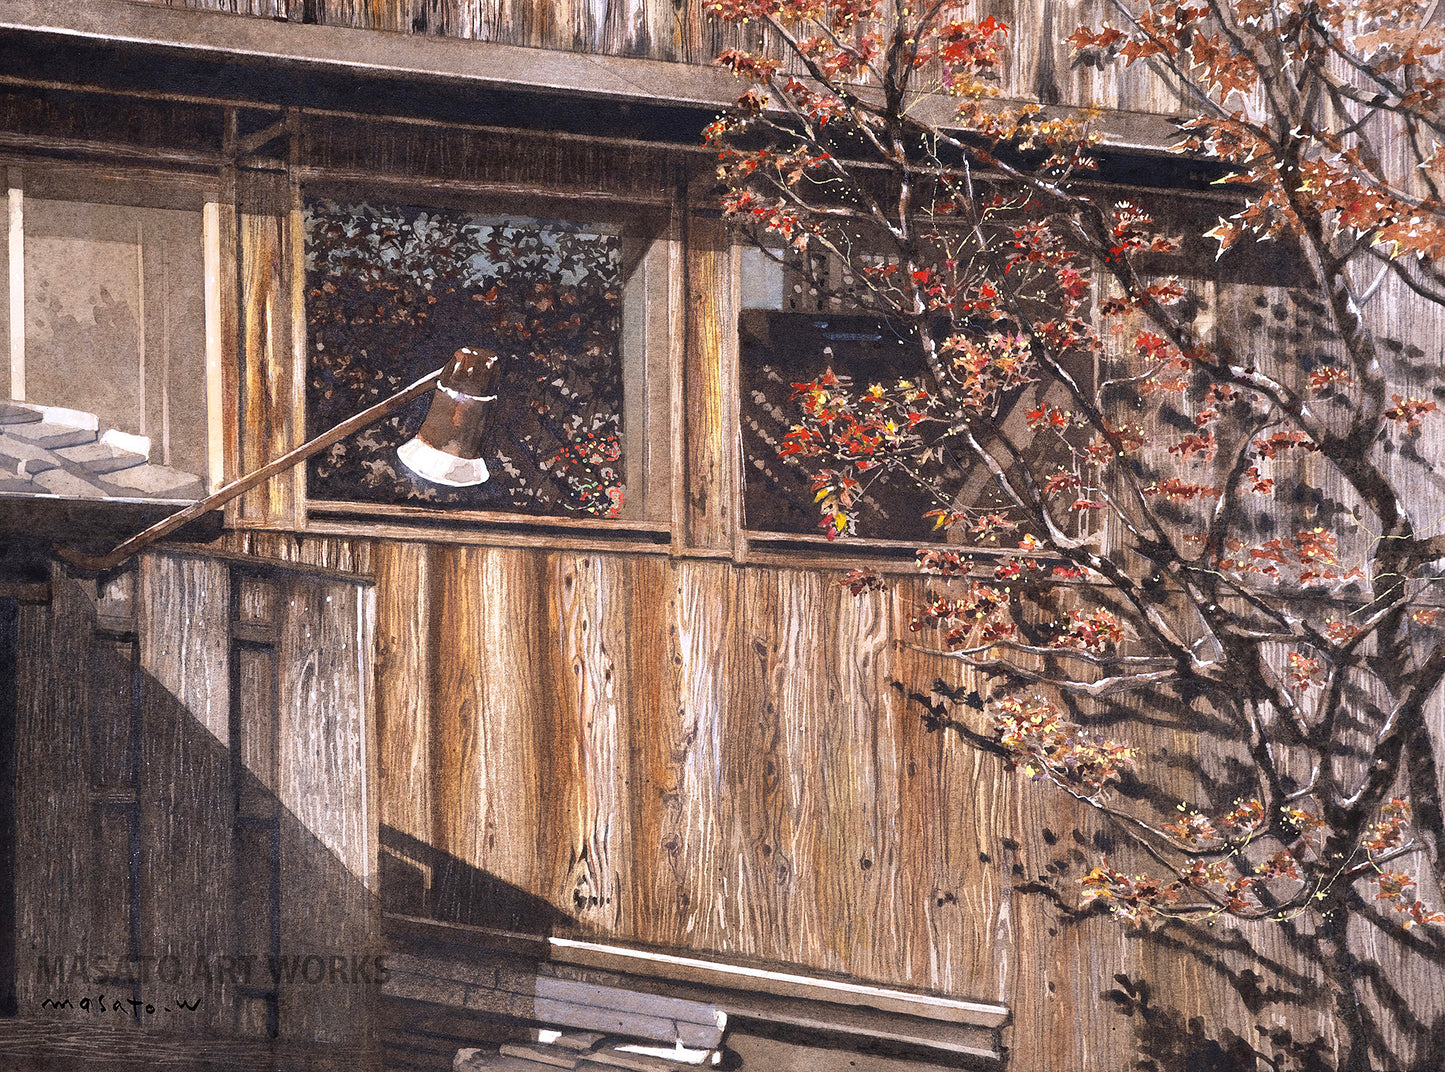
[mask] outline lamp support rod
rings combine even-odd
[[[56,548],[56,554],[63,560],[87,572],[102,572],[112,569],[181,527],[222,506],[273,477],[286,471],[339,441],[389,415],[435,386],[443,370],[438,369],[376,404],[354,415],[262,467],[223,486],[211,494],[129,538],[103,556],[90,556],[69,548]]]

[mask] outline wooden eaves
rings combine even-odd
[[[179,59],[246,64],[320,75],[342,75],[440,85],[457,90],[516,92],[575,101],[581,98],[648,107],[671,106],[686,110],[715,111],[735,99],[739,85],[729,72],[713,66],[535,48],[493,42],[239,17],[225,13],[159,6],[118,4],[107,0],[68,0],[63,5],[44,0],[0,0],[0,34],[22,35],[58,44],[121,46]],[[1176,129],[1170,116],[1115,110],[1104,117],[1104,146],[1120,152],[1154,154],[1166,152]],[[914,112],[925,122],[946,123],[953,106],[948,97],[919,105]],[[1047,108],[1046,113],[1065,112],[1067,108]]]

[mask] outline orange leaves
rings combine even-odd
[[[1319,447],[1302,432],[1292,430],[1285,432],[1279,432],[1267,437],[1262,437],[1253,441],[1252,446],[1261,456],[1274,460],[1280,451],[1297,447],[1306,451],[1318,451]]]
[[[1049,646],[1057,648],[1075,648],[1097,653],[1104,653],[1112,650],[1125,639],[1123,626],[1114,614],[1104,609],[1096,609],[1088,612],[1078,611],[1073,612],[1068,627],[1052,639]]]
[[[841,472],[825,469],[818,473],[810,485],[816,501],[821,505],[823,516],[819,526],[830,540],[853,531],[854,521],[851,513],[861,489],[857,480]]]
[[[1221,568],[1233,572],[1254,574],[1265,578],[1282,579],[1286,576],[1281,566],[1295,571],[1294,580],[1304,586],[1328,584],[1352,580],[1363,576],[1361,569],[1340,570],[1336,551],[1337,538],[1327,530],[1318,527],[1296,533],[1294,537],[1281,537],[1253,546],[1246,546],[1241,540],[1231,539],[1226,544],[1228,553],[1220,562]]]
[[[1138,356],[1145,359],[1158,361],[1167,360],[1172,361],[1179,358],[1180,354],[1177,348],[1169,341],[1155,333],[1147,331],[1141,331],[1137,334],[1134,344],[1135,351]]]
[[[994,332],[978,342],[966,335],[956,334],[948,336],[942,343],[941,351],[949,357],[967,406],[976,412],[989,412],[1004,393],[1035,381],[1037,368],[1028,337],[1022,334],[1007,334]]]
[[[1354,387],[1356,380],[1347,370],[1333,366],[1324,366],[1314,370],[1309,379],[1309,387],[1312,392],[1319,393],[1332,388]]]
[[[1217,444],[1213,431],[1208,431],[1202,434],[1188,434],[1179,441],[1168,448],[1168,453],[1180,455],[1181,459],[1187,461],[1197,455],[1206,460],[1213,458],[1217,448]]]
[[[1111,913],[1129,925],[1146,928],[1162,921],[1166,910],[1180,901],[1182,894],[1182,882],[1165,883],[1145,874],[1128,875],[1109,866],[1106,862],[1103,866],[1093,868],[1080,879],[1084,905],[1101,904]]]
[[[1353,624],[1344,622],[1332,617],[1326,621],[1324,631],[1326,635],[1333,643],[1341,645],[1347,644],[1360,634],[1361,629]]]
[[[1257,799],[1252,798],[1237,802],[1235,807],[1225,814],[1219,824],[1229,837],[1236,840],[1254,834],[1265,822],[1265,812],[1263,804]]]
[[[780,200],[770,201],[747,189],[735,188],[724,197],[723,210],[726,216],[748,219],[760,225],[768,232],[777,234],[786,239],[797,249],[804,249],[817,224]],[[761,162],[755,158],[741,163],[740,168],[743,172],[754,170]]]
[[[1105,420],[1105,434],[1095,436],[1085,449],[1084,454],[1092,463],[1099,465],[1106,465],[1139,449],[1147,440],[1141,428],[1133,424],[1125,424],[1115,425]]]
[[[1250,485],[1250,490],[1257,496],[1266,496],[1274,491],[1274,477],[1261,477],[1258,465],[1251,465],[1244,472],[1244,476]]]
[[[1048,477],[1044,486],[1045,492],[1049,494],[1058,494],[1079,489],[1083,484],[1077,475],[1065,471],[1061,471]]]
[[[1421,419],[1425,414],[1438,412],[1438,407],[1434,402],[1412,396],[1407,398],[1394,393],[1391,398],[1395,405],[1383,413],[1384,417],[1397,423],[1406,425],[1407,431],[1412,434],[1418,433],[1421,425]]]
[[[716,58],[717,63],[730,69],[736,77],[749,81],[764,83],[771,82],[781,66],[778,60],[765,57],[738,49],[727,49]]]
[[[1407,929],[1420,924],[1445,924],[1445,913],[1434,911],[1412,895],[1416,882],[1408,873],[1395,870],[1377,872],[1373,879],[1377,887],[1376,900],[1388,901],[1392,909],[1402,917],[1402,926]],[[1411,809],[1409,802],[1401,798],[1393,798],[1381,807],[1381,819],[1367,829],[1361,843],[1373,862],[1376,857],[1386,857],[1397,850],[1408,849],[1408,826]]]
[[[923,613],[912,620],[909,627],[916,632],[930,627],[944,631],[944,643],[951,647],[959,647],[971,642],[985,644],[1014,635],[1015,628],[1005,615],[1011,601],[1008,591],[973,580],[967,592],[958,598],[937,597],[932,600]]]
[[[1068,428],[1073,421],[1071,414],[1057,408],[1044,405],[1040,406],[1026,412],[1026,422],[1029,428],[1034,429],[1041,425],[1052,428]]]
[[[859,596],[868,591],[881,590],[886,589],[886,584],[882,578],[872,570],[864,569],[854,569],[849,571],[840,579],[836,583],[841,587],[847,588],[853,596]]]
[[[1096,31],[1085,27],[1079,27],[1065,39],[1076,57],[1085,57],[1100,60],[1106,56],[1112,57],[1125,37],[1123,32],[1107,24],[1100,30]]]
[[[1290,686],[1298,691],[1305,691],[1314,684],[1314,676],[1321,669],[1321,661],[1317,658],[1308,657],[1298,652],[1289,652],[1288,657],[1288,675]]]
[[[974,90],[977,79],[994,77],[1003,63],[999,39],[1008,36],[1009,27],[991,15],[981,21],[953,20],[937,28],[934,32],[937,43],[937,55],[942,61],[945,73],[945,83],[950,91],[958,95],[979,95]]]
[[[1135,749],[1089,731],[1066,718],[1055,704],[1039,696],[1006,695],[997,699],[991,705],[995,741],[1010,754],[1009,769],[1019,769],[1032,779],[1049,778],[1079,787],[1088,795],[1096,797],[1118,780],[1122,771],[1133,765]]]
[[[1168,477],[1145,486],[1141,490],[1144,495],[1161,495],[1172,500],[1181,502],[1216,497],[1219,489],[1210,486],[1188,483],[1174,477]]]
[[[1182,843],[1196,847],[1214,842],[1220,836],[1211,820],[1198,812],[1181,808],[1183,813],[1177,821],[1163,824],[1162,828]]]
[[[988,513],[980,517],[970,529],[971,534],[984,536],[986,538],[995,538],[999,532],[1010,532],[1018,530],[1018,524],[1000,513]]]
[[[920,571],[948,577],[966,574],[969,569],[969,562],[957,552],[945,550],[919,550],[916,555],[916,562]]]

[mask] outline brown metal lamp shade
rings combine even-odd
[[[469,487],[485,482],[490,475],[481,453],[481,442],[486,429],[491,403],[495,401],[500,359],[496,353],[485,349],[465,347],[456,351],[452,361],[441,373],[428,413],[417,436],[398,448],[398,457],[408,468],[427,481],[454,487]]]

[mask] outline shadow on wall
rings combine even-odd
[[[1197,926],[1171,922],[1149,929],[1127,928],[1122,963],[1097,966],[1101,982],[1111,973],[1117,987],[1103,989],[1100,998],[1133,1024],[1140,1072],[1336,1072],[1341,1066],[1318,925],[1307,913],[1284,921],[1241,924],[1224,918]],[[1397,919],[1355,893],[1349,935],[1351,994],[1363,1011],[1374,1072],[1436,1072],[1445,1067],[1445,939],[1429,927],[1405,931]],[[1212,800],[1218,810],[1252,794],[1252,769],[1238,758],[1230,724],[1161,691],[1077,717],[1109,734],[1125,736],[1164,770],[1164,787],[1127,775],[1116,789],[1120,797],[1168,817],[1177,805],[1180,781],[1193,782],[1195,799]],[[1081,908],[1080,878],[1103,860],[1129,873],[1158,873],[1158,868],[1113,827],[1098,824],[1073,828],[1028,831],[1020,850],[1026,865],[1015,874],[1014,892],[1033,899],[1049,920],[1049,940],[1063,947],[1103,921],[1101,904]],[[931,732],[972,734],[976,745],[990,751],[978,728],[986,724],[981,694],[936,680],[927,692],[894,683]],[[1188,726],[1196,739],[1186,748],[1159,731]],[[1060,795],[1041,785],[1022,788],[1043,804],[1056,803]],[[1047,945],[1033,954],[1047,961],[1053,953]],[[1083,811],[1071,813],[1082,825],[1092,818]]]
[[[540,938],[576,921],[550,903],[399,830],[383,824],[380,831],[381,859],[381,884],[384,910],[389,914],[519,933]]]
[[[15,988],[19,1017],[0,1021],[0,1066],[33,1068],[148,1069],[170,1061],[191,1068],[379,1068],[373,1024],[387,968],[378,941],[378,899],[327,843],[335,832],[310,829],[295,808],[326,787],[308,783],[304,751],[284,754],[284,735],[298,731],[277,662],[285,656],[287,623],[239,629],[227,613],[205,628],[197,617],[173,624],[162,637],[134,598],[54,573],[49,606],[21,606],[16,631]],[[185,703],[141,665],[157,651],[185,663],[199,689]],[[326,595],[310,579],[260,578],[286,597],[275,606],[324,607]],[[210,696],[208,722],[196,716],[201,691]]]

